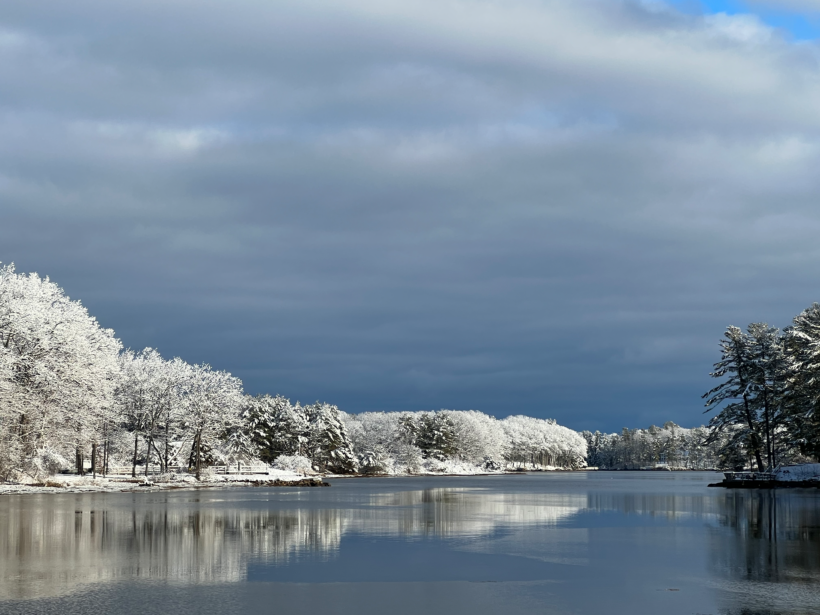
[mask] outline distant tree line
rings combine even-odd
[[[722,468],[731,463],[721,457],[722,442],[710,438],[711,432],[706,426],[690,429],[680,427],[672,422],[666,422],[663,427],[651,426],[647,429],[623,429],[621,433],[607,434],[599,432],[584,431],[581,435],[587,440],[589,466],[604,469],[619,469],[628,470],[656,468],[704,470]]]

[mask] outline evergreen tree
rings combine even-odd
[[[421,451],[424,458],[434,458],[442,461],[455,456],[458,452],[458,447],[454,422],[447,412],[431,412],[422,414],[417,423],[416,444]]]
[[[771,327],[764,323],[749,324],[748,331],[750,371],[749,376],[750,383],[749,390],[751,405],[763,433],[767,464],[769,468],[774,468],[777,462],[778,453],[777,438],[784,421],[784,406],[786,385],[790,363],[785,351],[784,339],[779,329]]]
[[[356,472],[357,468],[357,461],[344,423],[337,407],[329,404],[316,402],[314,405],[304,407],[309,424],[309,447],[311,460],[320,468],[338,474],[344,474]]]
[[[281,455],[291,456],[295,455],[308,456],[309,424],[305,410],[300,405],[292,406],[289,400],[281,396],[260,395],[253,398],[247,398],[242,413],[242,417],[245,427],[252,441],[258,448],[261,459],[267,463],[271,463]]]
[[[752,452],[759,470],[763,472],[765,467],[762,455],[762,445],[761,428],[754,406],[754,384],[753,379],[756,375],[752,359],[753,355],[753,341],[750,335],[741,331],[738,327],[729,326],[720,342],[721,358],[714,366],[714,370],[710,375],[715,378],[725,378],[721,383],[703,395],[706,400],[706,412],[720,407],[725,403],[719,413],[711,419],[709,425],[712,430],[713,438],[721,431],[738,426],[742,427],[736,434]]]
[[[792,326],[786,330],[786,347],[790,361],[790,372],[787,382],[786,401],[787,409],[785,421],[791,444],[797,446],[802,453],[820,459],[820,304],[815,303],[794,318]]]

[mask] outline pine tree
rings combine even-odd
[[[790,370],[790,361],[785,351],[784,338],[779,329],[771,327],[764,323],[752,323],[748,328],[750,371],[750,392],[751,404],[763,433],[767,464],[769,468],[774,468],[777,462],[777,439],[780,429],[784,423],[784,408],[786,384]]]
[[[348,435],[337,406],[317,402],[305,408],[310,427],[309,434],[309,447],[311,460],[320,468],[338,474],[343,474],[357,472],[357,461]]]
[[[262,395],[252,398],[246,398],[246,402],[241,414],[246,429],[252,441],[258,448],[261,459],[267,463],[271,463],[281,455],[299,455],[306,456],[308,452],[309,422],[305,411],[300,405],[292,406],[289,400],[281,396]]]
[[[421,449],[423,457],[437,459],[442,461],[455,456],[458,452],[458,448],[454,423],[447,412],[430,412],[422,414],[417,423],[416,445]]]
[[[786,330],[786,350],[791,361],[789,375],[786,386],[786,402],[787,408],[785,421],[791,444],[795,445],[805,454],[820,459],[820,304],[815,303],[794,318],[792,326]]]
[[[736,433],[736,439],[740,439],[753,452],[759,471],[763,472],[765,468],[761,452],[762,448],[761,426],[755,411],[753,381],[755,374],[753,362],[753,341],[750,335],[743,332],[737,327],[729,326],[720,342],[721,358],[714,366],[714,370],[710,375],[715,378],[725,378],[723,382],[706,393],[702,397],[706,399],[706,412],[718,408],[725,403],[720,412],[710,420],[709,424],[714,438],[722,431],[737,426],[743,426]]]

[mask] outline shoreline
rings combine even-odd
[[[772,489],[795,488],[801,488],[820,489],[820,481],[816,480],[782,481],[765,481],[743,480],[737,480],[735,481],[723,481],[716,483],[709,484],[708,487],[732,489]]]
[[[245,487],[321,487],[332,486],[325,480],[372,478],[464,477],[481,476],[523,475],[528,472],[511,471],[507,472],[476,473],[468,474],[438,473],[387,475],[350,474],[346,475],[333,474],[308,476],[282,472],[268,474],[242,475],[198,480],[188,476],[168,481],[151,481],[141,477],[113,478],[99,477],[95,479],[73,475],[61,475],[47,479],[39,483],[0,483],[0,497],[7,495],[87,493],[137,493],[179,490],[222,489]],[[549,470],[570,472],[575,470]]]
[[[228,477],[211,477],[198,481],[192,475],[185,475],[162,481],[155,481],[148,477],[96,477],[69,475],[57,475],[36,483],[0,483],[0,496],[7,495],[86,493],[136,493],[181,490],[190,490],[256,486],[303,487],[326,486],[322,477],[301,475],[291,472],[280,471],[262,475],[236,475]]]
[[[306,475],[293,472],[273,470],[266,474],[221,475],[197,481],[192,475],[179,475],[168,480],[156,481],[148,477],[101,477],[78,476],[73,474],[57,475],[36,483],[0,483],[0,497],[7,495],[89,493],[138,493],[182,490],[221,489],[245,487],[310,487],[331,486],[326,480],[373,478],[391,479],[396,478],[504,476],[522,476],[527,474],[593,472],[646,472],[659,470],[641,469],[629,470],[617,469],[583,468],[575,469],[556,468],[552,469],[528,469],[466,473],[443,473],[429,472],[414,474],[346,474]],[[663,472],[714,472],[710,470],[679,469],[668,470]],[[714,482],[708,486],[726,486]]]

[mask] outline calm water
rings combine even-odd
[[[623,473],[591,472],[467,478],[337,479],[330,489],[267,488],[122,494],[0,496],[0,613],[124,613],[129,614],[256,613],[436,613],[480,615],[486,613],[673,614],[765,614],[820,613],[820,490],[749,491],[706,488],[721,476],[703,473]]]

